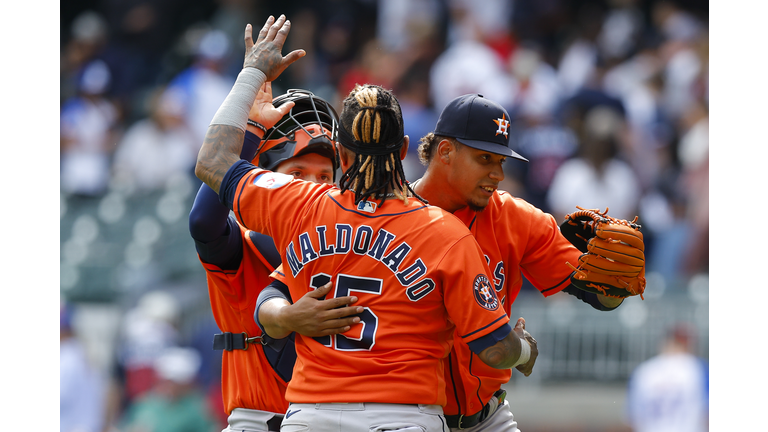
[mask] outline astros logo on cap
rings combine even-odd
[[[502,114],[502,118],[493,120],[498,126],[498,128],[496,132],[496,135],[503,134],[506,138],[508,135],[508,128],[510,124],[510,122],[505,118],[505,114],[503,112]]]
[[[489,310],[495,310],[499,307],[499,302],[494,290],[487,277],[483,274],[478,274],[475,279],[473,284],[474,296],[479,305]]]

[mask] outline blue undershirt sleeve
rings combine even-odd
[[[217,194],[204,183],[200,188],[193,204],[189,217],[189,229],[197,251],[202,261],[215,265],[225,270],[236,270],[239,266],[242,259],[242,239],[239,228],[235,219],[229,215],[229,210],[219,202]]]
[[[240,158],[247,161],[252,161],[256,154],[258,150],[261,139],[250,131],[246,131],[245,134],[243,146],[241,151]]]

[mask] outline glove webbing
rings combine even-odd
[[[608,207],[602,212],[598,209],[586,209],[576,206],[579,211],[574,212],[566,216],[566,220],[570,218],[568,217],[577,218],[582,216],[586,216],[592,218],[593,222],[588,224],[593,227],[596,222],[620,224],[637,230],[641,230],[641,225],[636,223],[638,219],[636,215],[632,221],[628,221],[615,218],[607,214],[609,209]],[[569,223],[573,223],[570,220]]]
[[[569,224],[576,225],[572,218],[576,218],[584,216],[591,218],[593,222],[584,222],[591,227],[594,233],[596,223],[603,223],[607,224],[612,223],[627,226],[637,230],[641,230],[641,225],[637,224],[638,216],[635,216],[632,221],[618,219],[608,215],[609,208],[608,207],[602,212],[598,209],[586,209],[576,205],[579,210],[571,214],[566,216]],[[606,289],[600,285],[593,283],[588,283],[586,286],[596,289],[604,295],[608,297],[621,298],[620,296],[615,296],[608,294]],[[639,293],[631,289],[629,284],[618,278],[614,278],[625,287],[625,289],[633,295],[639,295],[643,301],[643,293]],[[568,262],[565,263],[583,277],[586,277],[586,273]],[[576,236],[587,242],[587,239],[576,233]]]

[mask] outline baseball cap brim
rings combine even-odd
[[[487,151],[492,153],[514,158],[523,161],[530,162],[525,158],[506,146],[500,145],[496,143],[491,143],[484,141],[454,138],[459,142],[470,147],[480,150]]]

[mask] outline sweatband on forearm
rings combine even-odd
[[[516,363],[512,366],[513,368],[526,363],[530,360],[531,348],[529,343],[526,339],[520,338],[521,346],[521,350],[519,358]]]
[[[261,70],[251,67],[246,67],[239,74],[232,89],[214,116],[210,124],[213,125],[226,125],[236,127],[245,131],[250,110],[254,103],[259,90],[266,81],[266,76]]]

